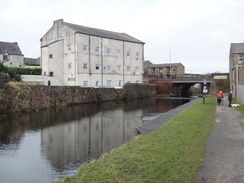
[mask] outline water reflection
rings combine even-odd
[[[20,182],[43,182],[43,179],[52,181],[57,177],[61,178],[67,176],[75,174],[78,170],[81,164],[95,158],[99,157],[103,152],[107,152],[114,148],[119,146],[135,137],[134,129],[143,123],[146,116],[151,116],[152,113],[163,113],[186,102],[181,100],[171,100],[153,99],[148,99],[132,100],[124,102],[112,102],[93,104],[86,104],[56,109],[42,111],[34,113],[22,114],[17,114],[9,116],[0,116],[0,171],[1,181],[8,182],[15,182],[16,179]],[[24,166],[29,168],[25,171],[22,167]],[[15,166],[15,169],[5,168]]]
[[[50,161],[55,169],[62,172],[72,164],[78,161],[85,162],[83,161],[88,161],[93,158],[97,158],[102,152],[107,152],[111,149],[120,145],[127,141],[131,140],[133,137],[133,131],[136,126],[142,123],[138,117],[142,113],[139,111],[127,112],[128,117],[124,116],[122,109],[116,109],[108,111],[100,112],[96,114],[91,117],[83,117],[82,120],[77,120],[66,123],[61,125],[57,125],[41,130],[41,136],[42,152]],[[131,122],[131,118],[135,118],[133,122]]]

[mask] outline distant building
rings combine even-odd
[[[23,67],[24,65],[24,56],[21,51],[19,47],[17,42],[1,42],[0,40],[0,62],[4,65],[8,67]]]
[[[229,79],[229,73],[211,73],[211,77],[215,80],[225,80]]]
[[[88,87],[97,87],[101,85],[108,85],[114,87],[121,87],[126,83],[142,83],[142,75],[144,55],[144,43],[141,41],[127,34],[114,32],[68,23],[61,20],[54,21],[53,25],[41,39],[41,63],[43,75],[46,75],[49,85],[72,85]]]
[[[17,42],[1,42],[0,40],[0,62],[4,64],[5,66],[10,67],[40,67],[40,57],[38,58],[32,58],[24,57],[19,47]]]
[[[40,67],[40,57],[36,58],[32,58],[24,57],[24,63],[25,67]]]
[[[230,82],[230,88],[233,92],[234,96],[236,96],[238,100],[244,104],[244,66],[243,68],[244,62],[244,43],[231,43],[230,47],[229,60],[229,64]]]
[[[180,63],[173,63],[157,64],[153,64],[149,61],[144,61],[144,68],[143,81],[144,83],[148,83],[149,80],[158,79],[175,79],[184,75],[185,73],[185,67]]]

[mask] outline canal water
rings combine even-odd
[[[7,116],[0,116],[0,183],[42,183],[51,182],[55,180],[60,180],[65,177],[75,175],[82,164],[98,157],[104,152],[108,152],[112,149],[118,147],[131,140],[136,136],[135,128],[160,114],[175,108],[189,101],[190,100],[150,98],[144,99],[136,99],[127,101],[98,103],[94,104],[85,104],[55,109],[23,114],[15,114]]]

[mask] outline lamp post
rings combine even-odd
[[[167,51],[168,49],[169,53],[169,59],[170,65],[169,70],[170,80],[171,78],[171,49],[166,48]]]

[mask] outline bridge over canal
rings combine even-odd
[[[208,92],[209,93],[213,93],[214,89],[214,79],[210,76],[212,75],[208,75],[190,74],[186,74],[182,75],[176,76],[172,76],[172,78],[168,78],[167,81],[169,81],[173,83],[173,87],[174,93],[183,97],[187,97],[189,96],[189,92],[191,87],[196,84],[201,84],[201,94],[202,94],[204,82],[206,83],[205,86],[207,86]],[[160,78],[159,78],[155,78],[153,79],[160,80]]]
[[[208,91],[208,93],[212,93],[213,89],[214,91],[213,85],[210,85],[214,82],[213,78],[209,77],[205,75],[192,75],[186,74],[188,75],[183,75],[179,77],[172,78],[171,80],[173,84],[174,91],[180,95],[181,96],[185,97],[189,96],[189,90],[193,85],[197,84],[201,84],[201,94],[203,90],[203,86],[204,82],[206,83]]]

